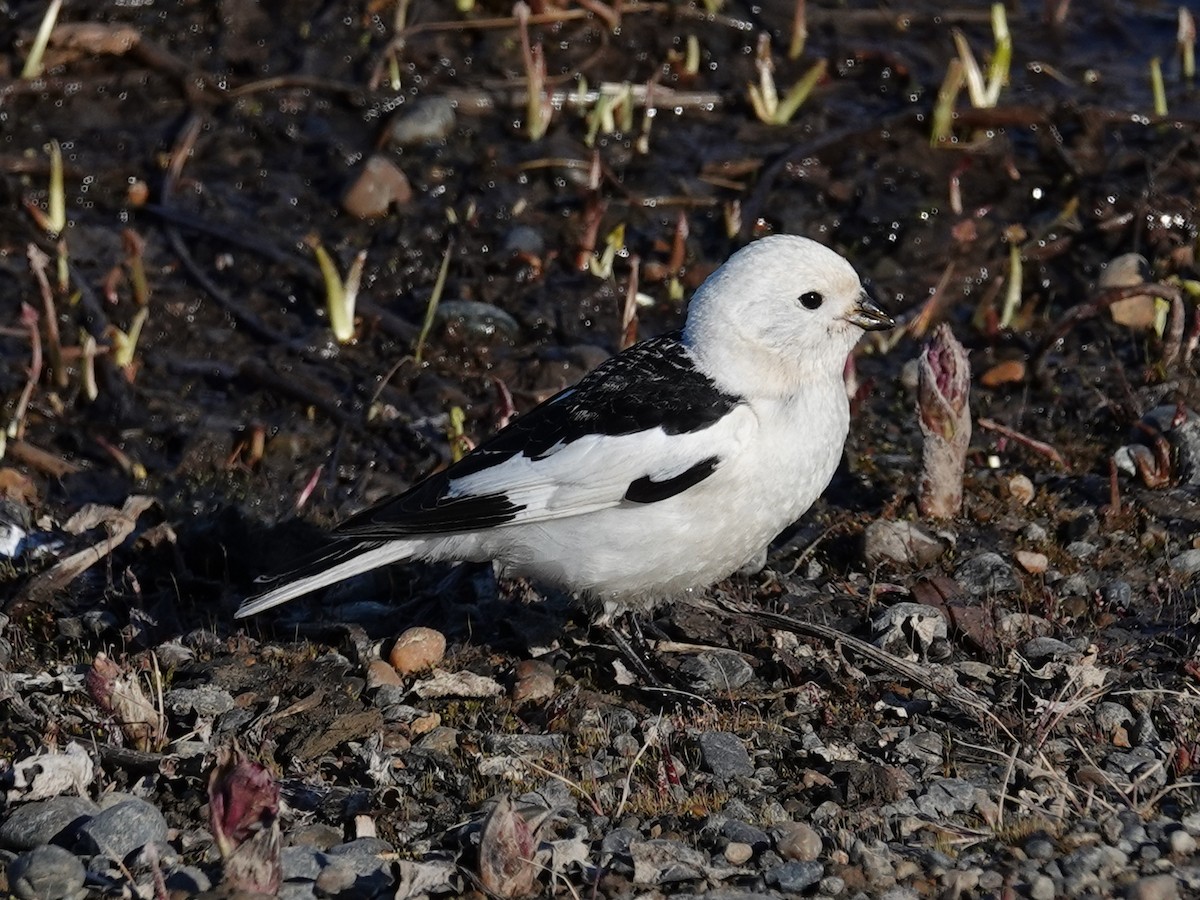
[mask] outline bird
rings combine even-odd
[[[636,343],[509,424],[454,463],[401,493],[353,515],[335,528],[328,550],[270,581],[276,585],[242,602],[235,615],[244,618],[381,566],[413,560],[495,562],[502,577],[522,576],[601,606],[600,622],[682,599],[761,559],[774,537],[801,517],[827,487],[842,457],[851,419],[843,372],[849,355],[865,331],[888,329],[895,324],[864,287],[853,266],[840,254],[809,238],[776,233],[744,245],[702,283],[688,305],[683,329]]]

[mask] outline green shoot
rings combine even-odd
[[[1168,107],[1161,65],[1160,57],[1153,57],[1150,62],[1150,75],[1154,109],[1155,116],[1166,117],[1168,113]]]
[[[112,325],[108,327],[107,335],[112,342],[114,363],[125,372],[127,380],[133,381],[134,371],[133,367],[137,345],[143,327],[149,313],[149,307],[141,307],[136,312],[127,333]]]
[[[699,74],[701,58],[700,45],[698,38],[693,34],[689,34],[686,40],[683,73],[690,77],[694,77]]]
[[[1184,80],[1190,83],[1195,79],[1195,57],[1196,29],[1194,17],[1186,7],[1181,6],[1178,11],[1178,22],[1177,39],[1178,47],[1181,58],[1181,73]]]
[[[421,365],[425,343],[431,330],[436,317],[436,312],[443,293],[453,248],[453,241],[448,244],[441,263],[434,287],[427,305],[425,315],[414,352],[414,359],[417,365]]]
[[[781,101],[774,78],[774,64],[771,58],[769,36],[765,33],[760,36],[757,47],[756,62],[759,78],[758,85],[751,84],[748,88],[750,102],[758,119],[766,124],[777,125],[787,125],[826,73],[827,61],[823,59],[816,62],[786,94]]]
[[[808,33],[806,7],[806,0],[796,0],[792,24],[791,38],[787,57],[792,60],[798,59],[803,53],[806,44]]]
[[[1009,243],[1009,274],[1000,321],[1000,328],[1009,328],[1020,307],[1022,294],[1023,272],[1020,244],[1026,237],[1025,229],[1018,225],[1014,225],[1005,230],[1005,236]]]
[[[48,195],[48,212],[46,226],[49,233],[53,236],[61,235],[66,227],[65,193],[62,155],[61,148],[57,140],[51,140],[49,145],[50,163],[50,175]]]
[[[348,271],[344,282],[332,258],[314,233],[304,240],[313,251],[323,278],[326,297],[326,306],[331,328],[337,341],[342,344],[350,343],[355,338],[354,317],[356,301],[367,251],[361,251],[357,254]]]
[[[957,29],[952,33],[962,66],[968,93],[972,106],[978,109],[994,108],[998,102],[1001,90],[1008,81],[1012,55],[1012,39],[1008,27],[1003,4],[997,3],[992,5],[992,23],[995,45],[989,65],[986,79],[963,33]]]
[[[824,78],[827,68],[827,60],[819,59],[787,93],[776,109],[775,124],[784,125],[788,123],[807,99],[818,83]]]
[[[612,275],[614,261],[618,251],[624,247],[625,227],[623,223],[616,226],[605,238],[605,247],[598,258],[594,253],[588,260],[589,271],[597,278],[606,279]]]
[[[62,5],[62,0],[51,0],[46,12],[40,24],[30,51],[21,73],[21,78],[27,80],[37,78],[43,73],[44,55],[49,39],[54,28]]]
[[[450,451],[451,463],[456,463],[473,449],[472,444],[465,431],[466,417],[462,408],[458,406],[451,406],[447,419],[447,435]]]
[[[89,401],[94,402],[97,398],[99,393],[96,380],[95,365],[95,360],[97,353],[97,342],[91,334],[85,334],[81,348],[81,373],[83,392]]]
[[[529,30],[530,7],[522,0],[514,5],[514,14],[518,21],[527,85],[527,101],[526,130],[530,139],[535,141],[544,136],[549,127],[552,113],[552,100],[546,89],[546,66],[544,49],[541,43],[531,44]]]
[[[953,124],[955,103],[965,81],[964,63],[956,57],[950,60],[944,80],[939,90],[936,103],[932,115],[932,125],[930,143],[933,147],[950,142],[953,136]]]

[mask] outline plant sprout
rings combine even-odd
[[[28,57],[22,69],[21,78],[27,80],[39,77],[43,73],[44,56],[45,50],[62,6],[62,0],[51,0],[46,12],[40,24]]]
[[[326,296],[326,306],[335,339],[342,344],[350,343],[355,337],[354,322],[355,306],[366,256],[365,250],[359,252],[350,266],[344,282],[330,255],[316,235],[309,235],[304,241],[313,251],[323,278]]]
[[[451,254],[453,249],[453,242],[449,242],[442,260],[432,293],[428,302],[424,318],[414,351],[414,360],[418,366],[422,363],[424,346],[436,317],[436,312],[445,286]]]
[[[1001,90],[1008,82],[1012,56],[1012,38],[1008,28],[1004,4],[996,3],[991,7],[994,48],[985,77],[963,33],[955,28],[953,35],[964,72],[968,93],[973,107],[979,109],[992,108],[997,105]]]

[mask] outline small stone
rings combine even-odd
[[[761,829],[736,819],[730,819],[721,827],[721,835],[729,841],[748,844],[756,851],[760,852],[769,848],[771,843],[769,835]]]
[[[822,840],[820,835],[812,826],[802,822],[787,821],[778,823],[772,829],[775,836],[775,849],[785,860],[804,861],[813,861],[819,858],[822,852]]]
[[[73,898],[82,890],[86,873],[83,863],[73,854],[66,849],[53,845],[43,845],[23,853],[12,860],[8,867],[9,888],[15,896],[24,900],[57,900],[61,898]]]
[[[446,648],[446,639],[439,631],[424,627],[412,627],[403,632],[397,640],[389,655],[389,661],[396,671],[404,675],[418,673],[434,667],[442,661]]]
[[[1169,562],[1169,566],[1173,573],[1183,575],[1193,575],[1200,572],[1200,549],[1190,549],[1174,557]]]
[[[877,520],[868,525],[864,534],[863,554],[868,565],[875,566],[885,563],[917,567],[928,566],[937,560],[946,550],[945,542],[923,525],[914,522]]]
[[[1017,550],[1014,554],[1015,559],[1022,569],[1031,574],[1042,574],[1046,572],[1049,566],[1049,560],[1046,554],[1034,551],[1022,550]]]
[[[837,896],[843,893],[846,888],[846,883],[844,879],[833,875],[822,878],[818,886],[818,890],[821,895],[826,896]]]
[[[1149,266],[1145,257],[1136,253],[1126,253],[1111,260],[1103,267],[1098,280],[1098,287],[1102,289],[1136,286],[1149,280]],[[1110,315],[1117,324],[1134,329],[1147,329],[1153,326],[1156,318],[1156,299],[1146,293],[1118,300],[1108,306]]]
[[[443,755],[450,755],[458,749],[458,739],[459,733],[457,729],[444,726],[437,726],[423,736],[419,742],[415,745],[415,749],[434,754]]]
[[[1075,559],[1083,560],[1095,555],[1098,549],[1096,544],[1086,541],[1081,540],[1072,542],[1066,546],[1065,551],[1068,555]]]
[[[445,97],[430,97],[419,100],[410,107],[403,108],[390,126],[388,136],[391,142],[399,146],[407,146],[430,143],[445,140],[456,124],[455,101]]]
[[[1031,860],[1046,861],[1056,858],[1057,852],[1054,842],[1044,835],[1039,834],[1029,837],[1024,846],[1024,851]]]
[[[194,714],[203,718],[209,718],[221,715],[233,709],[235,705],[234,697],[227,691],[211,684],[197,688],[181,688],[168,691],[164,697],[164,703],[168,711],[178,715]]]
[[[706,650],[684,660],[680,666],[681,673],[690,679],[694,691],[703,694],[723,694],[747,684],[753,676],[753,669],[740,653],[722,650]]]
[[[1031,522],[1023,528],[1021,533],[1024,538],[1031,543],[1035,544],[1039,544],[1047,540],[1049,536],[1048,530],[1042,525],[1036,522]]]
[[[821,863],[813,861],[792,861],[771,868],[765,873],[764,877],[767,884],[785,893],[800,893],[821,880],[824,875],[824,867]]]
[[[44,844],[55,843],[70,844],[74,842],[78,827],[99,812],[99,807],[88,798],[64,795],[45,800],[31,802],[12,808],[0,826],[0,847],[16,851],[29,850]]]
[[[510,694],[515,703],[531,703],[546,700],[554,696],[556,672],[553,666],[543,660],[531,659],[522,661],[515,667],[513,683]]]
[[[205,872],[193,866],[179,866],[166,875],[165,884],[169,892],[178,896],[195,897],[211,889],[212,885],[211,880]]]
[[[1053,880],[1046,875],[1038,874],[1030,881],[1028,890],[1031,900],[1054,900],[1056,893],[1056,889]]]
[[[1125,896],[1131,900],[1179,900],[1179,883],[1174,876],[1166,874],[1140,878],[1127,889]]]
[[[1005,488],[1009,497],[1022,506],[1028,506],[1035,497],[1035,489],[1031,480],[1023,474],[1014,474],[1005,483]]]
[[[382,659],[372,659],[368,665],[366,676],[366,684],[369,689],[375,689],[385,686],[398,686],[404,683],[394,667],[389,662]]]
[[[413,192],[407,176],[394,162],[380,154],[373,154],[366,162],[343,196],[342,207],[350,216],[365,220],[380,218],[386,215],[392,206],[408,203],[413,198]]]
[[[727,732],[704,732],[697,737],[703,759],[710,772],[722,779],[729,780],[739,776],[749,776],[753,774],[754,767],[747,750],[741,739],[737,735]]]
[[[748,844],[734,841],[727,844],[724,850],[725,859],[732,865],[739,866],[746,864],[753,857],[754,851],[752,847]]]
[[[476,343],[494,343],[499,339],[514,343],[521,335],[521,325],[512,315],[494,304],[468,299],[446,300],[439,304],[435,314],[435,321],[448,330],[453,330],[460,335],[461,339]]]
[[[1011,565],[998,553],[989,551],[978,554],[963,561],[955,570],[955,577],[965,590],[973,596],[987,597],[1019,591],[1020,583]]]
[[[1110,737],[1116,733],[1118,729],[1134,723],[1134,716],[1125,706],[1111,701],[1105,701],[1097,705],[1094,715],[1097,726],[1105,736]]]
[[[1180,856],[1191,856],[1197,851],[1197,840],[1184,829],[1179,829],[1170,833],[1168,840],[1171,853]]]
[[[153,804],[138,798],[124,800],[106,808],[82,825],[79,831],[84,848],[92,853],[103,854],[116,861],[122,861],[131,853],[153,841],[166,842],[168,827],[162,813]]]

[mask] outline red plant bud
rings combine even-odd
[[[942,323],[924,347],[918,366],[917,407],[920,427],[924,436],[922,471],[918,486],[918,506],[923,516],[941,519],[952,518],[961,511],[963,476],[971,432],[971,419],[969,406],[970,384],[970,368],[966,350],[956,339],[948,325]]]

